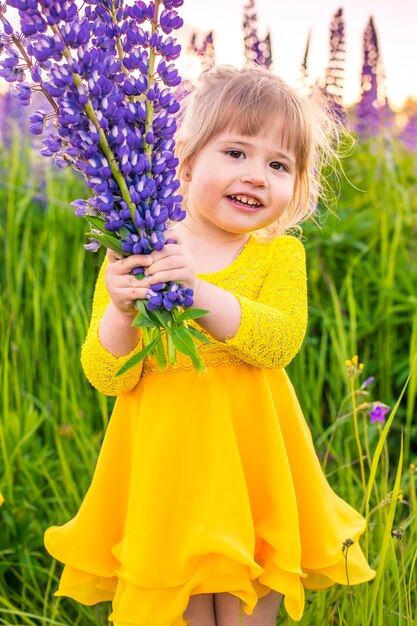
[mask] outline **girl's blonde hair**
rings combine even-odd
[[[339,127],[327,112],[322,97],[304,98],[277,76],[256,65],[239,69],[229,66],[219,66],[202,75],[199,86],[183,99],[176,138],[180,179],[183,166],[196,155],[212,137],[226,128],[230,128],[243,135],[252,136],[269,129],[279,130],[281,143],[294,152],[296,160],[296,175],[293,198],[287,210],[277,223],[258,233],[263,236],[269,238],[294,227],[316,211],[318,198],[326,184],[321,174],[324,165],[334,162],[339,135]]]

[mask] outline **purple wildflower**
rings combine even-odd
[[[90,243],[88,244],[84,244],[84,248],[88,251],[93,252],[97,252],[97,251],[100,247],[100,243],[97,241],[91,238],[90,239]]]
[[[343,9],[339,8],[333,17],[330,27],[330,53],[328,66],[326,70],[324,90],[327,98],[329,110],[344,123],[346,120],[346,111],[342,103],[343,94],[344,72],[344,67],[346,54],[345,39],[345,29]]]
[[[375,403],[373,407],[369,413],[370,419],[370,423],[372,424],[377,422],[384,423],[385,421],[385,416],[388,412],[389,411],[389,407],[380,403]]]
[[[380,107],[380,111],[381,129],[385,131],[388,135],[392,134],[392,131],[395,124],[395,115],[391,107],[387,96],[385,96],[383,105]]]
[[[363,41],[363,61],[361,79],[361,97],[356,109],[356,129],[361,138],[365,138],[377,135],[381,127],[381,122],[380,109],[378,99],[378,79],[380,72],[380,55],[378,39],[374,24],[373,18],[371,17],[364,32]]]
[[[301,89],[305,94],[309,93],[309,88],[307,83],[308,81],[308,63],[310,46],[311,38],[311,30],[310,30],[307,37],[306,44],[300,68],[300,79]]]
[[[368,387],[368,386],[374,382],[375,378],[376,377],[370,376],[372,377],[367,378],[363,383],[361,387],[364,388]]]
[[[255,8],[255,0],[248,0],[247,4],[244,7],[244,11],[243,28],[244,38],[245,58],[251,63],[255,63],[267,68],[268,69],[272,63],[272,57],[270,36],[269,32],[264,40],[260,39],[259,38],[257,30],[257,16]]]
[[[35,134],[43,134],[48,120],[53,118],[53,127],[44,140],[43,156],[52,156],[58,167],[73,166],[84,178],[93,195],[85,201],[75,202],[76,213],[89,221],[93,236],[86,249],[96,249],[99,243],[122,255],[139,253],[148,254],[164,247],[168,222],[182,220],[185,216],[178,191],[180,184],[174,172],[178,162],[174,155],[176,123],[175,115],[180,107],[173,89],[182,82],[173,63],[181,50],[171,33],[183,23],[176,10],[184,0],[160,0],[130,4],[117,0],[88,0],[80,5],[74,0],[42,0],[9,0],[0,5],[0,33],[3,47],[0,53],[0,76],[17,85],[16,94],[22,105],[28,105],[32,92],[39,91],[45,96],[51,110],[36,110],[30,118],[30,131]],[[158,305],[167,311],[192,304],[192,292],[179,285],[165,285],[162,293],[162,301]],[[15,32],[4,16],[7,6],[18,9],[21,33]],[[149,299],[149,308],[156,303]]]
[[[171,90],[182,80],[172,62],[180,54],[180,47],[170,34],[183,24],[175,9],[183,3],[179,0],[161,2],[163,11],[158,15],[159,3],[137,3],[133,6],[123,7],[121,2],[108,3],[91,0],[79,10],[75,1],[45,2],[40,6],[31,0],[9,0],[0,10],[4,47],[0,62],[0,75],[10,82],[17,82],[16,94],[22,106],[29,104],[33,91],[42,91],[52,106],[52,111],[37,110],[30,117],[30,132],[43,135],[48,118],[54,117],[55,131],[44,139],[43,156],[52,156],[59,167],[73,166],[83,175],[94,194],[96,213],[101,214],[103,232],[118,235],[124,253],[133,252],[132,235],[136,234],[141,242],[143,253],[162,249],[165,242],[164,233],[168,220],[180,221],[185,215],[181,208],[181,196],[176,194],[180,182],[176,179],[173,135],[176,129],[174,115],[180,107]],[[15,33],[3,14],[8,5],[18,9],[22,35]],[[162,33],[146,31],[146,22],[159,23]],[[81,202],[77,207],[77,215],[90,214]],[[22,80],[30,75],[32,84]],[[123,61],[119,57],[120,48],[124,52]],[[136,98],[146,94],[146,101]],[[112,13],[116,9],[116,23]]]
[[[402,130],[400,134],[400,138],[407,150],[411,152],[417,149],[417,114],[411,114],[408,118],[407,122]]]
[[[201,45],[199,46],[196,41],[197,37],[196,33],[193,33],[189,44],[188,50],[196,55],[201,58],[202,68],[202,72],[205,72],[209,70],[214,66],[215,62],[215,55],[213,33],[211,30],[205,37]]]
[[[272,51],[271,38],[270,32],[268,32],[264,40],[260,44],[259,48],[262,53],[263,60],[263,64],[268,70],[271,66],[273,61],[272,55]]]

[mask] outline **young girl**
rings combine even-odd
[[[366,525],[362,517],[331,490],[319,465],[310,434],[285,368],[301,347],[307,322],[305,254],[299,239],[283,233],[315,209],[320,155],[329,155],[332,124],[310,101],[305,101],[273,74],[255,67],[238,70],[226,66],[207,73],[186,106],[177,139],[179,170],[188,217],[173,229],[178,243],[166,245],[161,252],[118,259],[109,251],[97,281],[90,328],[82,352],[82,363],[88,379],[102,393],[118,396],[90,488],[75,518],[63,526],[50,528],[46,534],[46,549],[65,565],[57,595],[67,595],[85,604],[113,600],[112,620],[118,626],[239,626],[274,626],[281,597],[290,616],[298,621],[303,613],[304,589],[322,589],[335,583],[356,584],[374,577],[357,542]],[[141,346],[140,330],[131,326],[135,300],[144,298],[154,282],[178,281],[195,290],[195,306],[210,311],[197,321],[212,343],[198,343],[208,371],[198,376],[188,358],[179,354],[177,364],[160,373],[152,357],[116,379],[115,373]],[[131,273],[136,266],[146,266],[146,277],[140,282]]]

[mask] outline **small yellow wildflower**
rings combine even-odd
[[[358,355],[354,355],[351,359],[346,360],[345,363],[347,370],[348,380],[352,380],[356,378],[361,374],[364,367],[364,363],[358,363]]]
[[[0,491],[0,506],[2,506],[4,504],[5,500],[5,499],[2,493]]]

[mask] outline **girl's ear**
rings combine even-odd
[[[181,174],[180,176],[183,181],[189,183],[191,180],[191,172],[192,170],[190,161],[187,159],[184,163],[181,169]]]
[[[184,182],[191,182],[191,163],[189,158],[187,156],[177,171],[178,177]],[[184,141],[180,140],[176,142],[175,153],[177,157],[179,157],[180,163],[182,159],[181,157],[183,151]]]

